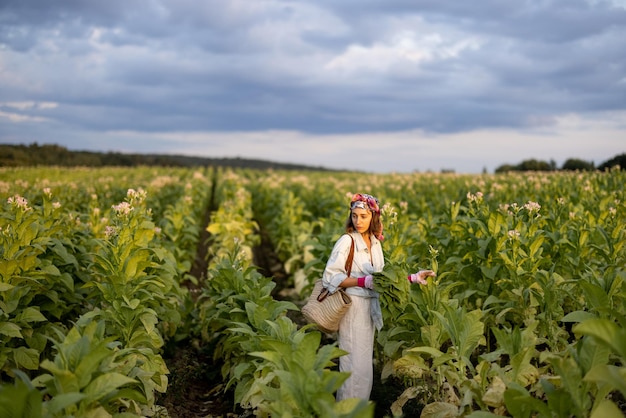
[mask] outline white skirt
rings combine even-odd
[[[369,400],[373,384],[373,350],[375,326],[371,318],[370,305],[372,299],[352,295],[352,305],[340,322],[338,334],[338,347],[349,353],[339,358],[339,371],[344,372],[351,372],[350,376],[338,390],[336,397],[338,401],[350,398],[357,398]]]

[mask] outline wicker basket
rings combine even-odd
[[[338,330],[340,321],[350,307],[352,303],[351,297],[342,289],[340,289],[331,295],[322,285],[322,280],[317,280],[313,290],[307,302],[301,310],[305,318],[311,323],[315,323],[320,330],[329,333],[334,332]]]
[[[338,330],[340,321],[350,307],[352,303],[351,297],[341,288],[332,294],[323,286],[321,278],[315,282],[314,288],[307,302],[303,307],[301,311],[308,322],[317,324],[318,328],[323,331],[329,333],[334,332]],[[354,239],[350,236],[352,241],[349,254],[346,260],[345,267],[346,275],[350,276],[354,252]]]

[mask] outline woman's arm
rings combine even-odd
[[[336,291],[340,287],[347,287],[354,286],[357,279],[349,277],[349,271],[347,274],[344,267],[350,250],[351,238],[349,235],[345,234],[340,237],[335,244],[328,260],[322,276],[324,285],[331,293]]]

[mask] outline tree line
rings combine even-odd
[[[0,144],[0,167],[37,166],[59,166],[66,167],[85,166],[89,167],[120,166],[128,167],[133,166],[157,166],[180,167],[209,166],[224,166],[238,168],[263,169],[303,170],[332,171],[322,167],[314,167],[295,164],[281,163],[262,160],[237,158],[211,158],[177,155],[149,154],[129,154],[114,152],[71,151],[62,146],[54,144],[46,144],[40,145],[36,142],[29,145]]]
[[[525,160],[516,165],[506,164],[500,166],[495,169],[495,173],[501,173],[515,171],[556,171],[560,170],[567,171],[592,171],[596,170],[603,171],[610,169],[617,166],[621,168],[626,168],[626,153],[622,153],[604,162],[596,167],[593,162],[574,158],[567,159],[559,169],[556,163],[553,159],[548,162],[534,159]]]
[[[204,166],[224,166],[238,168],[300,170],[335,171],[327,168],[275,162],[263,160],[236,158],[215,158],[175,155],[153,154],[128,154],[112,152],[71,151],[62,146],[54,144],[46,144],[40,145],[36,142],[28,145],[20,144],[16,145],[6,144],[0,144],[0,167],[35,166],[86,166],[91,167],[114,166],[176,166],[181,167]],[[606,170],[617,166],[626,168],[626,152],[612,158],[597,166],[592,162],[571,158],[565,161],[560,169],[554,160],[544,161],[533,159],[525,160],[516,165],[508,164],[501,165],[495,169],[495,173],[502,173],[514,171],[555,171],[562,170],[581,171]]]

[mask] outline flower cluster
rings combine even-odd
[[[473,202],[481,202],[483,199],[483,193],[479,191],[474,194],[473,194],[469,192],[467,193],[467,197],[468,201]]]
[[[125,216],[129,215],[133,208],[131,204],[127,202],[122,202],[117,205],[113,205],[112,208],[114,209],[118,216]]]
[[[137,190],[130,188],[132,189],[128,189],[127,193],[127,197],[131,202],[135,202],[139,203],[143,202],[146,198],[147,196],[147,192],[141,188]]]
[[[381,219],[390,226],[394,225],[397,219],[398,214],[395,210],[391,204],[387,203],[382,207],[381,212]]]
[[[513,229],[508,231],[508,235],[510,239],[518,239],[520,236],[520,232],[516,230]]]
[[[117,230],[115,227],[111,226],[106,226],[105,231],[105,237],[108,239],[116,235],[117,234]]]
[[[538,213],[541,208],[541,206],[539,203],[531,201],[528,201],[523,207],[531,213],[536,212]]]
[[[11,184],[7,182],[1,181],[0,182],[0,193],[8,193],[11,189]]]
[[[21,209],[21,210],[26,211],[32,210],[31,209],[28,205],[28,200],[25,198],[19,195],[14,195],[16,196],[10,197],[6,200],[9,204]]]

